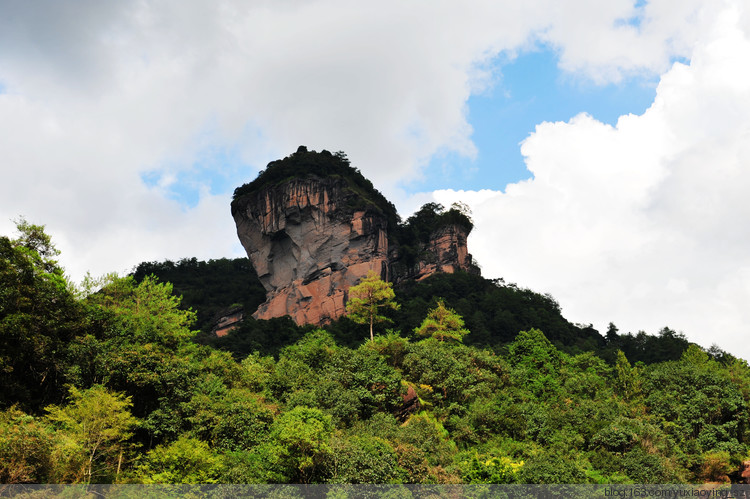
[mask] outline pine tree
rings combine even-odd
[[[421,336],[428,336],[443,341],[447,339],[454,340],[458,342],[462,342],[463,337],[471,331],[464,328],[464,323],[463,318],[452,309],[445,306],[444,301],[438,300],[438,306],[430,310],[427,316],[419,327],[415,329],[415,333]]]
[[[390,320],[381,313],[381,309],[389,308],[397,311],[401,307],[395,300],[395,294],[392,288],[392,284],[381,280],[377,273],[370,270],[365,278],[357,285],[349,289],[349,298],[346,307],[348,316],[358,324],[369,324],[371,341],[375,341],[373,330],[375,323],[384,322]]]

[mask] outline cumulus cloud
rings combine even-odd
[[[704,38],[696,43],[689,65],[677,63],[661,78],[654,104],[641,116],[622,116],[613,128],[582,113],[567,122],[541,123],[521,147],[534,179],[508,186],[505,192],[437,192],[434,196],[443,203],[462,198],[473,206],[476,228],[469,245],[488,275],[501,276],[537,290],[549,292],[560,300],[567,318],[604,328],[612,320],[622,331],[657,331],[665,325],[682,331],[692,340],[706,346],[713,344],[750,359],[750,348],[745,340],[750,322],[750,255],[750,234],[745,227],[750,211],[747,195],[750,188],[750,52],[750,35],[740,11],[730,8],[715,17]]]
[[[0,17],[0,149],[3,172],[0,193],[0,234],[12,233],[11,219],[19,215],[47,226],[63,251],[63,262],[74,279],[89,270],[96,274],[127,270],[140,261],[191,256],[204,258],[241,255],[229,211],[231,188],[253,178],[260,167],[303,144],[316,149],[345,150],[363,172],[390,196],[404,200],[403,182],[417,178],[432,155],[449,152],[471,157],[476,152],[466,114],[467,99],[501,77],[495,64],[542,43],[558,50],[561,67],[577,76],[608,83],[633,74],[665,72],[656,102],[644,116],[624,116],[614,129],[581,115],[566,123],[543,123],[522,147],[535,180],[508,187],[506,193],[474,193],[478,225],[473,246],[489,275],[503,275],[557,294],[575,317],[594,321],[597,309],[606,320],[653,315],[653,320],[681,327],[673,295],[701,302],[690,310],[703,310],[728,332],[745,314],[726,299],[748,293],[743,255],[744,169],[747,147],[746,71],[748,16],[739,1],[652,0],[643,5],[627,0],[428,2],[385,1],[369,5],[338,0],[303,2],[178,1],[60,2],[51,1],[6,4]],[[196,202],[185,204],[178,194],[187,187],[196,190]],[[223,188],[205,184],[206,172],[222,179]],[[675,58],[692,58],[690,65],[669,66]],[[650,306],[657,295],[663,307]]]

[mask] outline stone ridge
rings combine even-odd
[[[397,243],[391,239],[389,248],[388,215],[376,208],[352,209],[351,206],[362,206],[357,194],[340,175],[322,176],[306,174],[280,183],[268,184],[254,191],[246,191],[232,201],[232,214],[236,223],[238,236],[266,291],[267,299],[252,316],[259,320],[289,315],[298,324],[321,324],[345,315],[348,289],[371,270],[378,272],[382,279],[397,282],[407,279],[421,280],[437,272],[453,273],[460,270],[478,274],[479,270],[467,250],[468,229],[454,224],[444,225],[435,230],[427,243],[422,245],[419,259],[408,267],[401,262]]]

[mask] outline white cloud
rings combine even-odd
[[[599,320],[593,313],[646,318],[634,327],[649,327],[654,320],[680,327],[674,318],[687,316],[670,304],[693,297],[692,310],[725,310],[726,331],[745,315],[724,298],[748,292],[742,252],[747,242],[743,228],[747,133],[747,57],[748,13],[740,1],[654,0],[638,9],[632,0],[417,2],[386,1],[367,5],[339,0],[304,2],[164,1],[135,0],[112,3],[89,1],[62,4],[54,1],[4,4],[0,25],[0,101],[0,151],[4,179],[0,187],[0,234],[12,233],[11,218],[20,215],[47,225],[63,251],[63,262],[73,276],[127,269],[144,260],[194,256],[206,258],[239,254],[228,204],[231,193],[202,190],[196,207],[184,207],[168,193],[200,168],[195,164],[214,151],[232,151],[248,166],[240,172],[234,164],[217,173],[237,185],[254,177],[256,169],[304,144],[316,149],[344,150],[385,193],[404,199],[399,182],[415,178],[432,155],[451,151],[470,156],[475,153],[466,116],[466,99],[498,76],[487,72],[497,54],[511,56],[543,41],[559,50],[562,67],[576,75],[605,83],[633,74],[666,72],[673,57],[692,57],[691,66],[677,65],[664,75],[655,104],[643,117],[623,117],[614,129],[581,115],[568,123],[542,124],[522,147],[536,180],[510,186],[505,195],[484,194],[476,212],[478,227],[472,243],[489,276],[496,273],[553,292],[576,319]],[[141,179],[146,172],[158,179],[150,188]]]
[[[745,228],[750,212],[747,194],[750,190],[750,86],[747,62],[750,58],[750,34],[737,12],[730,9],[714,19],[708,38],[697,42],[690,65],[676,64],[661,78],[655,102],[642,116],[622,116],[614,128],[582,114],[565,123],[542,123],[521,147],[534,179],[509,186],[505,193],[443,191],[434,194],[443,204],[461,198],[473,206],[476,228],[469,245],[488,276],[500,276],[559,298],[567,318],[604,328],[612,320],[623,331],[657,331],[665,325],[682,331],[692,340],[707,347],[713,344],[750,359],[750,347],[745,340],[750,322],[750,254],[750,232]]]

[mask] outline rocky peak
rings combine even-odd
[[[343,153],[316,152],[300,147],[296,153],[282,160],[273,162],[252,182],[237,189],[232,204],[232,211],[240,241],[266,290],[267,299],[252,316],[263,319],[290,315],[298,324],[323,323],[345,314],[347,290],[370,270],[378,272],[383,279],[424,278],[436,272],[477,271],[466,248],[467,228],[465,223],[436,223],[433,211],[429,223],[413,218],[401,225],[395,209],[348,161]]]
[[[403,272],[399,272],[394,269],[392,273],[392,279],[397,282],[407,279],[421,280],[436,273],[454,273],[460,271],[477,274],[481,273],[479,267],[475,264],[472,257],[468,252],[467,240],[468,236],[468,231],[464,226],[456,224],[448,224],[440,227],[430,234],[428,241],[421,246],[422,251],[420,257],[412,267]],[[394,267],[398,265],[397,261],[392,263]]]

